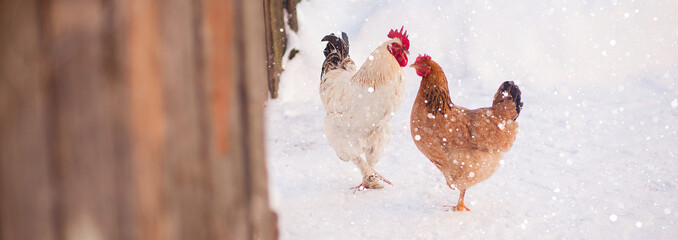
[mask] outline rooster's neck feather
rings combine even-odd
[[[385,42],[371,53],[360,68],[353,77],[353,81],[359,84],[363,87],[376,87],[389,82],[401,75],[402,75],[402,69],[391,53],[387,49],[387,45],[391,43],[393,40]]]

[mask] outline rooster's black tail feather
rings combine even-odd
[[[333,33],[324,37],[321,41],[326,41],[328,42],[323,52],[326,58],[323,63],[322,68],[321,76],[325,74],[327,71],[335,69],[340,67],[343,60],[349,56],[349,44],[348,37],[346,33],[342,32],[342,37],[340,38],[334,35]]]

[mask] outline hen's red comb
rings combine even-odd
[[[422,55],[420,54],[417,58],[415,62],[417,62],[425,60],[431,60],[431,57],[430,56],[426,54]]]
[[[398,38],[401,40],[403,47],[404,48],[408,50],[409,50],[409,41],[407,33],[407,30],[403,31],[404,27],[403,25],[400,30],[400,31],[393,29],[389,32],[387,36],[390,38]]]

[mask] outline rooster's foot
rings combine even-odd
[[[393,183],[382,176],[378,173],[374,172],[376,173],[374,173],[363,178],[363,182],[359,185],[355,187],[351,188],[355,190],[360,190],[360,191],[368,189],[380,189],[384,187],[379,183],[379,180],[383,181],[388,184],[391,185]]]

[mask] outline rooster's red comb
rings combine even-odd
[[[405,29],[403,32],[404,26],[402,26],[399,32],[397,29],[393,29],[389,32],[387,36],[390,38],[398,38],[401,40],[403,47],[404,48],[408,50],[409,50],[409,41],[408,37],[407,32]]]
[[[431,57],[429,55],[425,54],[421,55],[421,53],[417,58],[415,62],[419,62],[425,60],[431,60]]]

